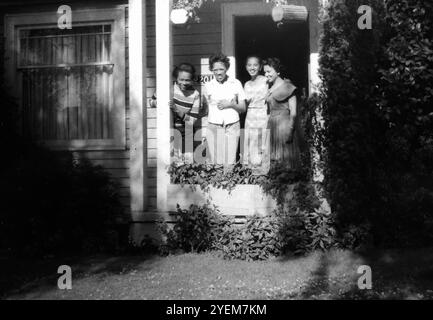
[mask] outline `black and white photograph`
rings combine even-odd
[[[275,319],[276,308],[290,308],[292,300],[433,300],[433,2],[429,0],[12,0],[0,0],[0,300],[137,300],[158,303],[156,319],[233,318]]]

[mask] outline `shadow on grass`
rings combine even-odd
[[[321,254],[316,270],[312,273],[311,278],[303,289],[302,293],[300,295],[301,298],[309,298],[323,293],[324,292],[329,292],[329,260],[328,256],[325,254]]]
[[[69,265],[72,269],[72,276],[74,281],[91,276],[98,275],[102,277],[125,274],[138,267],[145,261],[149,261],[156,256],[148,254],[146,255],[133,255],[117,256],[97,255],[82,257],[51,258],[40,260],[20,259],[0,258],[0,299],[4,299],[10,296],[18,294],[25,294],[37,289],[42,292],[57,288],[57,281],[60,276],[57,272],[59,266],[64,265]],[[144,272],[152,269],[151,264],[141,268]]]
[[[433,299],[433,249],[406,250],[375,250],[371,252],[358,253],[353,255],[354,260],[346,265],[343,269],[345,273],[341,274],[342,270],[337,271],[334,269],[341,267],[336,258],[328,253],[322,253],[315,271],[311,274],[311,278],[298,294],[290,298],[305,299],[343,299],[347,300],[370,299],[394,299],[398,300],[407,299],[419,300],[424,299]],[[372,271],[372,289],[361,290],[358,286],[358,280],[361,275],[356,272],[361,264],[370,266]]]

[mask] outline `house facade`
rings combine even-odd
[[[192,63],[198,71],[197,84],[198,89],[213,77],[208,67],[208,56],[221,51],[231,58],[229,74],[243,80],[245,76],[243,65],[247,54],[258,53],[264,56],[279,56],[287,61],[288,72],[306,96],[312,93],[318,81],[318,20],[319,0],[287,0],[292,9],[308,13],[304,18],[290,21],[291,12],[284,13],[288,17],[284,27],[278,26],[271,18],[273,6],[272,1],[258,0],[235,1],[219,0],[204,1],[198,13],[201,22],[176,25],[171,22],[172,0],[61,1],[50,0],[30,1],[5,1],[0,4],[0,32],[4,75],[14,96],[18,98],[20,110],[23,116],[23,129],[41,143],[56,150],[70,150],[77,159],[88,158],[95,164],[103,166],[121,186],[120,194],[134,235],[149,233],[155,220],[162,217],[169,218],[171,199],[179,199],[179,189],[171,187],[167,167],[170,163],[169,108],[149,108],[147,101],[158,87],[158,105],[167,105],[170,98],[171,72],[174,65],[184,62]],[[71,28],[59,28],[59,20],[67,13],[61,5],[68,5],[71,9]]]

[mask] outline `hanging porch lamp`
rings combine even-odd
[[[170,20],[175,24],[185,24],[188,20],[190,16],[187,10],[182,8],[178,8],[180,9],[173,9],[170,14]]]

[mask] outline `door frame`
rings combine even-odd
[[[272,9],[273,7],[271,3],[257,2],[240,2],[238,3],[222,3],[221,7],[222,27],[221,34],[222,32],[222,52],[229,57],[231,66],[227,73],[229,76],[236,77],[235,43],[235,32],[234,34],[235,17],[240,16],[256,16],[271,15]]]
[[[221,28],[222,38],[222,52],[228,56],[230,60],[231,66],[227,73],[229,76],[236,77],[235,40],[235,32],[234,28],[235,24],[235,17],[240,16],[256,16],[271,15],[273,6],[271,3],[257,2],[236,2],[234,3],[222,3],[221,8],[221,12],[222,24]],[[319,33],[317,23],[311,20],[310,14],[316,14],[316,10],[308,5],[307,1],[303,0],[301,1],[296,1],[296,5],[302,5],[307,8],[309,17],[307,22],[309,30],[309,40],[310,48],[308,66],[308,92],[310,96],[313,92],[317,92],[320,81],[318,73],[319,65],[318,61],[319,55],[317,49],[313,49],[312,44],[318,40],[318,35]]]

